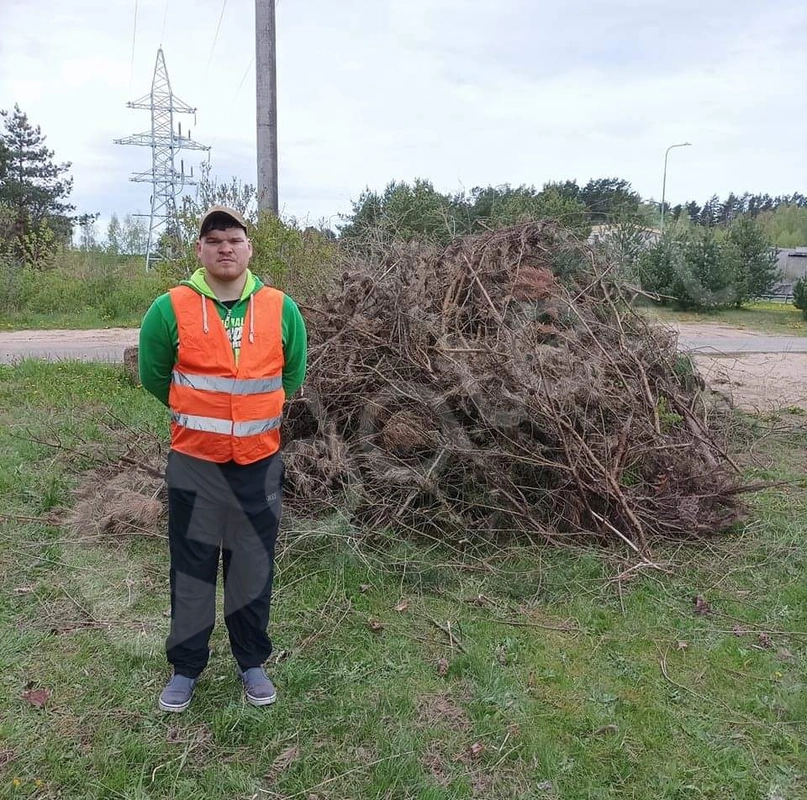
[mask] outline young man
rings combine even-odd
[[[296,304],[281,292],[265,285],[247,269],[253,250],[243,217],[231,208],[214,206],[202,218],[196,250],[201,267],[190,278],[157,299],[145,315],[140,332],[139,367],[143,387],[171,409],[171,445],[167,469],[170,563],[171,624],[165,650],[175,673],[158,698],[163,711],[181,712],[190,705],[195,685],[209,658],[208,642],[215,623],[216,582],[220,554],[223,568],[225,622],[248,702],[259,707],[275,702],[276,690],[262,666],[273,648],[267,630],[270,609],[275,543],[280,518],[284,466],[279,452],[283,401],[300,387],[305,376],[307,340],[304,322]]]

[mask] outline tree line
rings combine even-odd
[[[752,194],[747,192],[739,196],[731,192],[724,201],[718,195],[714,195],[702,204],[692,201],[670,207],[669,204],[665,204],[665,213],[669,213],[676,221],[684,217],[693,223],[708,226],[727,225],[740,216],[748,216],[755,218],[777,210],[783,207],[792,207],[807,210],[807,197],[800,193],[789,195],[780,195],[773,197],[768,194]]]
[[[342,218],[335,237],[362,246],[382,246],[391,240],[423,237],[445,243],[455,236],[488,230],[532,219],[553,219],[584,239],[595,229],[608,231],[603,237],[622,263],[624,274],[638,281],[645,291],[657,294],[660,302],[676,302],[686,307],[736,305],[769,292],[777,280],[774,247],[807,245],[807,199],[804,195],[730,194],[724,201],[715,195],[702,204],[693,201],[665,208],[669,223],[663,237],[658,235],[660,204],[644,198],[622,177],[601,177],[580,185],[575,180],[549,181],[539,188],[527,184],[475,187],[468,192],[440,193],[428,179],[418,178],[411,182],[393,181],[381,191],[366,189]],[[141,254],[146,248],[146,225],[129,214],[121,220],[114,214],[102,241],[96,233],[97,214],[76,214],[71,195],[70,162],[57,163],[40,130],[16,104],[12,111],[0,111],[0,257],[41,268],[51,262],[59,248],[74,248],[74,232],[79,229],[78,249],[116,254]]]
[[[651,215],[639,195],[626,180],[618,178],[593,179],[581,187],[574,181],[548,182],[540,189],[526,185],[514,187],[508,184],[473,188],[470,192],[450,194],[437,191],[430,180],[419,178],[411,182],[393,181],[382,191],[366,189],[354,203],[351,214],[343,215],[339,229],[340,237],[350,240],[382,241],[397,238],[407,239],[419,236],[445,243],[455,236],[473,233],[531,219],[552,218],[578,234],[587,236],[593,224],[617,219],[644,218],[649,223]]]
[[[342,216],[339,232],[346,239],[375,239],[423,237],[446,242],[452,237],[538,218],[553,218],[583,236],[588,236],[593,226],[632,223],[652,229],[660,225],[660,203],[643,199],[627,180],[615,177],[592,179],[582,186],[571,180],[548,182],[539,189],[532,185],[475,187],[468,192],[451,194],[438,191],[429,180],[420,178],[412,182],[392,181],[381,191],[366,189],[353,204],[351,213]],[[799,193],[773,197],[767,194],[731,194],[723,201],[716,195],[702,204],[692,201],[674,206],[664,205],[667,222],[725,229],[740,217],[756,219],[772,244],[779,247],[807,246],[807,197]]]

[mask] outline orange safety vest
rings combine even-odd
[[[251,295],[244,323],[244,335],[237,365],[230,340],[212,300],[185,286],[177,286],[169,292],[178,327],[178,353],[169,394],[169,405],[171,412],[171,448],[191,456],[218,463],[233,461],[240,464],[249,464],[271,455],[280,449],[280,428],[285,395],[282,384],[282,373],[285,361],[282,344],[282,315],[284,296],[282,292],[265,286]]]

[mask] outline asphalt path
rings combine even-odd
[[[115,363],[123,361],[123,354],[125,349],[138,343],[139,329],[112,328],[100,330],[38,330],[0,331],[0,363],[10,364],[28,358],[56,361],[72,360]]]
[[[678,345],[680,349],[700,355],[721,356],[734,356],[748,354],[774,354],[807,353],[807,337],[795,336],[781,336],[752,331],[747,331],[716,324],[695,325],[684,323],[680,323],[675,326],[679,333]]]

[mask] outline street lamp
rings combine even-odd
[[[660,227],[662,234],[664,227],[664,215],[665,209],[666,187],[667,161],[670,150],[677,147],[682,147],[691,146],[690,142],[683,142],[685,143],[675,144],[668,147],[665,153],[664,165],[663,182],[661,206],[661,220]]]

